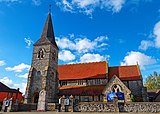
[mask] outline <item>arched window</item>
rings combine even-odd
[[[52,56],[53,60],[56,60],[56,51],[53,51]]]
[[[121,86],[116,84],[112,86],[112,91],[115,92],[122,92]]]
[[[38,52],[38,58],[44,58],[44,49],[40,49]]]

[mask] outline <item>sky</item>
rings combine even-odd
[[[31,65],[33,45],[40,37],[49,9],[49,4],[52,4],[51,11],[54,31],[59,49],[59,64],[67,64],[83,62],[108,61],[109,66],[132,65],[139,64],[144,82],[147,77],[155,71],[160,72],[160,18],[160,0],[0,0],[0,81],[12,88],[20,88],[20,91],[24,94],[26,86],[28,73]]]

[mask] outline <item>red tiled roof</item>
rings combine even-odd
[[[109,79],[110,79],[115,75],[121,79],[122,80],[141,80],[142,79],[141,74],[139,70],[139,67],[136,65],[132,65],[128,66],[123,66],[109,67]]]
[[[60,65],[58,66],[59,80],[70,80],[85,79],[103,78],[107,77],[106,76],[106,68],[109,66],[105,66],[108,64],[104,61],[103,62],[99,62],[85,63],[76,64]]]
[[[10,88],[8,87],[4,84],[0,82],[0,92],[6,92],[10,91]]]
[[[104,90],[106,86],[102,85],[94,85],[90,86],[63,86],[59,88],[60,92],[60,95],[101,95],[103,90]]]
[[[140,80],[142,79],[140,71],[138,66],[137,65],[123,66],[108,67],[106,62],[104,61],[102,62],[98,62],[86,63],[76,64],[60,65],[58,66],[59,80],[71,80],[88,79],[94,79],[99,78],[103,79],[106,78],[107,68],[108,70],[109,79],[110,79],[115,75],[121,79],[122,80]]]
[[[0,83],[0,92],[8,92],[17,93],[17,89],[12,89],[7,86],[1,82]],[[18,92],[22,94],[20,91]]]

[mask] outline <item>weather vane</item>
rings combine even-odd
[[[51,13],[51,6],[53,5],[49,4],[49,13]]]

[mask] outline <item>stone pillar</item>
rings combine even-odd
[[[68,112],[73,112],[73,99],[74,101],[72,94],[69,98],[69,101]]]
[[[47,109],[48,102],[47,101],[47,92],[45,90],[41,90],[39,94],[38,106],[37,111],[46,111]]]
[[[12,97],[13,98],[9,99],[9,106],[7,108],[7,112],[10,112],[14,110],[13,106],[14,108],[14,98]]]
[[[14,111],[14,99],[13,98],[9,99],[5,98],[3,101],[2,111],[5,112],[9,112]]]
[[[129,93],[126,93],[125,98],[125,102],[131,102],[131,98]]]
[[[107,95],[104,95],[103,98],[103,102],[107,102]]]
[[[7,98],[6,97],[3,101],[2,110],[4,112],[8,111],[6,109],[6,102]]]
[[[113,103],[115,108],[115,112],[119,112],[118,102],[118,98],[116,94],[114,97]]]
[[[65,98],[64,94],[60,99],[61,99],[61,110],[59,111],[64,112],[73,112],[73,98],[72,94],[69,98]]]
[[[65,112],[65,107],[64,102],[65,96],[64,95],[60,98],[61,100],[61,109],[60,110],[61,112]]]

